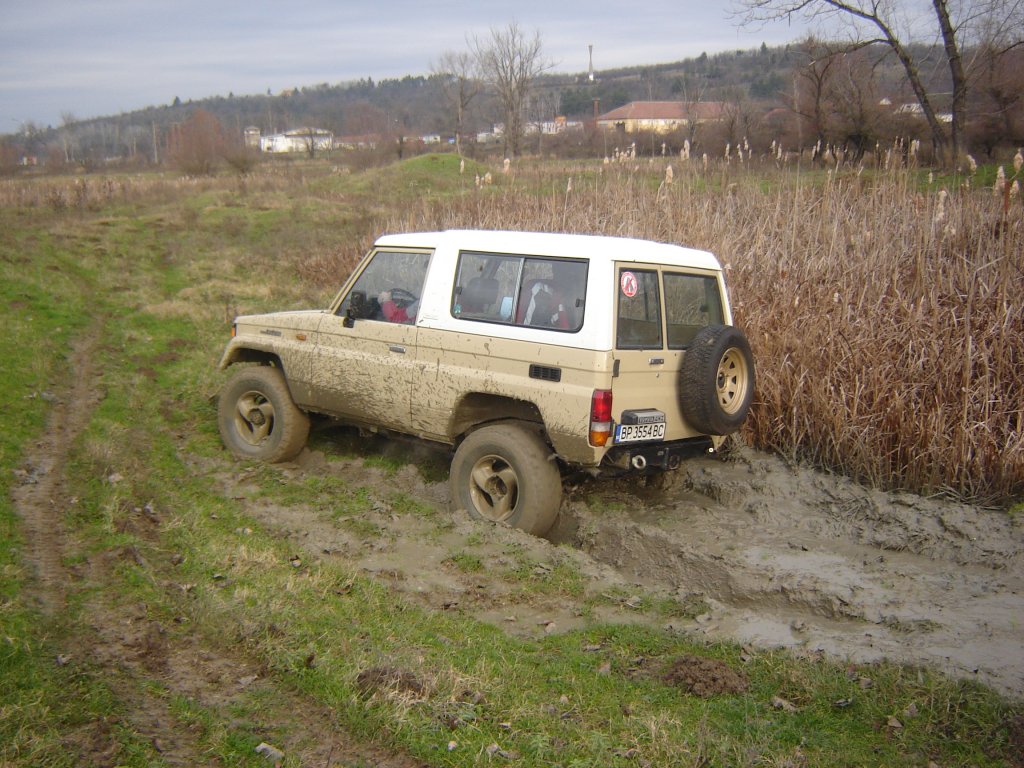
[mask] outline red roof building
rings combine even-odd
[[[723,112],[723,102],[642,101],[635,101],[601,115],[597,119],[597,126],[608,129],[616,129],[629,133],[648,131],[667,133],[690,124],[721,120]]]

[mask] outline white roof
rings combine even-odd
[[[719,270],[721,265],[710,252],[681,246],[638,239],[604,236],[485,230],[449,230],[442,232],[428,232],[385,235],[376,240],[377,247],[427,248],[437,250],[457,249],[461,251],[473,251],[573,258],[587,258],[592,260],[658,263],[684,267]]]

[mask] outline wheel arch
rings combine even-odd
[[[239,363],[254,363],[273,366],[284,371],[284,366],[281,358],[277,353],[270,350],[244,346],[236,346],[226,351],[219,365],[222,370]]]
[[[550,445],[551,441],[546,431],[542,415],[538,407],[532,402],[489,393],[474,392],[465,394],[454,408],[449,427],[449,434],[456,436],[454,442],[457,446],[470,433],[482,427],[504,422],[514,422],[535,425],[546,442]]]

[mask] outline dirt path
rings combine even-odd
[[[247,508],[268,525],[281,530],[316,557],[342,557],[420,601],[442,610],[459,610],[526,636],[578,627],[590,621],[652,621],[633,610],[644,592],[709,607],[694,618],[666,620],[673,629],[763,647],[783,647],[857,661],[891,660],[935,667],[953,676],[979,680],[1017,699],[1024,695],[1024,659],[1020,623],[1024,616],[1024,523],[1005,514],[945,500],[871,491],[839,477],[785,465],[781,460],[751,451],[732,461],[701,460],[690,463],[661,490],[633,481],[588,481],[569,492],[550,542],[457,519],[439,536],[434,521],[394,513],[387,501],[397,490],[446,512],[446,484],[424,482],[412,462],[394,475],[363,466],[362,460],[326,461],[323,453],[307,451],[286,474],[336,472],[353,485],[371,489],[374,510],[363,519],[380,533],[365,538],[321,513],[254,500]],[[587,578],[589,595],[627,596],[589,609],[562,594],[522,596],[508,577],[515,560],[536,563],[541,572],[569,559]],[[478,556],[488,567],[465,574],[453,565],[453,555],[465,552]],[[254,493],[241,478],[226,477],[226,492],[236,496]],[[366,453],[397,450],[381,441],[364,447]]]
[[[108,717],[81,726],[64,735],[64,746],[85,765],[112,766],[119,762],[115,725],[122,725],[150,743],[163,764],[171,766],[211,765],[211,756],[198,731],[173,715],[170,701],[177,695],[226,718],[233,704],[246,695],[271,686],[252,661],[208,642],[187,626],[165,626],[153,619],[146,604],[125,604],[114,588],[99,590],[85,601],[81,613],[89,623],[67,628],[69,637],[59,656],[61,663],[74,664],[97,672],[129,712],[127,722],[115,723]],[[118,558],[132,558],[144,565],[134,548],[91,556],[87,562],[70,570],[63,565],[66,556],[79,554],[79,544],[64,525],[65,515],[78,501],[68,494],[64,471],[70,451],[102,398],[102,383],[92,359],[102,333],[98,327],[75,343],[66,370],[74,372],[69,388],[42,393],[53,405],[45,433],[28,451],[11,494],[25,534],[27,562],[33,573],[27,591],[45,616],[58,623],[69,594],[86,583],[90,586],[116,580],[113,571]],[[274,746],[303,765],[334,766],[357,764],[391,768],[417,768],[419,761],[353,740],[339,728],[331,711],[277,685],[261,708],[262,723],[253,725],[261,733],[287,722],[287,738]],[[161,525],[157,510],[146,508],[148,525]]]
[[[100,334],[98,330],[77,340],[72,350],[66,370],[74,372],[69,378],[71,388],[43,392],[38,394],[53,404],[45,432],[30,449],[21,467],[15,473],[18,483],[12,491],[14,505],[22,520],[29,562],[34,571],[34,578],[30,583],[30,592],[45,614],[52,616],[64,606],[67,576],[62,564],[65,547],[63,518],[70,502],[64,486],[64,467],[71,445],[88,423],[93,410],[100,400],[91,359]]]

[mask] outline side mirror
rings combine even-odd
[[[368,316],[368,311],[367,300],[365,291],[352,291],[349,297],[348,306],[345,317],[343,321],[343,326],[347,328],[354,328],[354,321],[358,318],[364,318]]]

